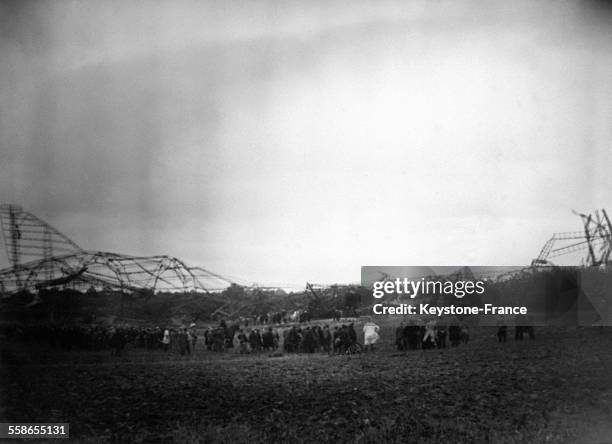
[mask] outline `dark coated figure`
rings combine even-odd
[[[449,337],[450,343],[452,347],[456,347],[460,344],[461,340],[461,328],[457,325],[451,325],[449,328]]]
[[[497,333],[498,342],[502,343],[503,342],[505,343],[507,340],[507,326],[503,325],[501,326],[499,326]]]
[[[439,326],[441,327],[438,327],[436,332],[437,346],[438,349],[442,349],[446,348],[447,329],[443,326]]]

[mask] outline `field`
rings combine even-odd
[[[383,326],[381,344],[374,353],[348,356],[328,356],[324,354],[284,356],[217,354],[200,350],[193,356],[187,357],[129,348],[125,356],[111,357],[109,352],[58,352],[35,346],[6,343],[2,345],[2,416],[4,421],[70,422],[70,434],[74,442],[303,442],[322,441],[355,442],[610,442],[612,430],[612,329],[592,328],[567,329],[543,328],[536,331],[536,340],[497,344],[494,328],[473,329],[470,342],[454,349],[398,352],[393,347],[394,325]]]

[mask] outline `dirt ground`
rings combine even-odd
[[[282,356],[217,354],[200,350],[190,358],[130,348],[124,357],[111,357],[108,352],[58,352],[38,346],[2,345],[2,421],[67,422],[74,442],[295,442],[329,441],[344,442],[488,442],[511,443],[536,442],[612,442],[612,328],[538,329],[535,341],[497,343],[494,328],[473,329],[469,344],[442,350],[396,352],[393,346],[393,325],[383,327],[382,341],[375,353],[347,356],[328,356],[324,354]]]

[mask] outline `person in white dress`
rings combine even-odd
[[[163,349],[163,350],[167,352],[169,350],[170,346],[170,331],[167,329],[165,329],[163,333],[162,343]]]
[[[431,320],[426,323],[425,328],[425,332],[422,341],[422,349],[424,350],[427,348],[436,348],[436,322],[433,320]]]
[[[378,341],[379,337],[379,333],[380,327],[369,319],[363,326],[364,338],[364,350],[367,351],[369,347],[372,352],[374,349],[374,344]]]

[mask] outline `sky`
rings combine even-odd
[[[263,284],[358,282],[362,265],[528,265],[553,232],[581,230],[580,221],[572,212],[612,207],[612,81],[612,8],[604,1],[552,0],[530,1],[315,1],[153,2],[135,1],[84,2],[59,0],[0,2],[0,202],[17,204],[49,222],[84,248],[138,255],[168,254],[223,275]],[[0,266],[9,263],[0,252]]]

